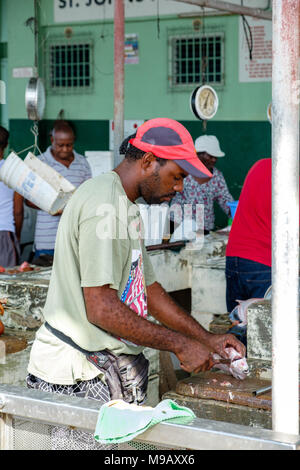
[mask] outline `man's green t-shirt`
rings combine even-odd
[[[59,226],[56,240],[54,261],[44,313],[45,320],[52,326],[71,338],[81,348],[91,351],[102,350],[106,348],[116,353],[137,354],[143,349],[123,339],[117,338],[89,322],[87,318],[83,293],[83,288],[107,285],[118,291],[120,300],[142,317],[147,317],[147,307],[146,286],[155,282],[155,276],[141,237],[141,220],[138,206],[128,200],[118,175],[113,171],[87,181],[76,190],[64,211]]]

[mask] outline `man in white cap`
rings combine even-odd
[[[229,191],[224,177],[221,171],[214,167],[218,158],[224,157],[225,153],[221,150],[218,139],[212,135],[204,135],[197,138],[195,142],[195,148],[199,159],[208,169],[214,175],[209,181],[203,184],[200,180],[190,175],[187,176],[184,181],[184,188],[181,193],[177,193],[172,200],[171,205],[180,204],[184,212],[185,217],[189,216],[188,211],[191,211],[191,215],[194,220],[196,219],[196,204],[204,204],[204,232],[205,234],[214,229],[215,222],[214,209],[214,202],[215,200],[227,215],[231,214],[227,203],[234,200]],[[176,220],[176,210],[174,216]]]

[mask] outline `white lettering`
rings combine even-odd
[[[115,456],[113,453],[111,456],[105,457],[104,462],[104,464],[109,465],[126,465],[131,467],[134,468],[136,467],[139,457],[130,457],[132,456],[124,457]]]
[[[114,0],[54,0],[54,21],[57,23],[66,22],[68,23],[76,21],[81,22],[85,21],[106,20],[113,19],[114,15]],[[157,4],[159,0],[125,0],[124,2],[126,18],[133,17],[155,16],[157,12]],[[192,5],[180,4],[176,1],[169,0],[165,0],[159,4],[160,15],[168,15],[171,10],[173,14],[189,12],[194,12],[195,7]]]
[[[96,229],[96,233],[97,237],[101,240],[106,239],[116,239],[116,213],[115,209],[113,205],[104,203],[97,208],[96,215],[103,218],[97,223]]]
[[[133,205],[129,208],[128,213],[128,222],[132,217],[133,219],[128,225],[128,232],[131,240],[137,240],[142,237],[141,236],[141,227],[139,215],[139,210],[138,206],[134,205]]]

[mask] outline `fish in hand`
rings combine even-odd
[[[241,356],[234,348],[230,347],[225,349],[225,352],[228,358],[223,358],[215,353],[212,354],[212,358],[214,362],[213,367],[217,368],[225,372],[230,373],[234,377],[238,379],[243,380],[249,375],[249,368],[245,357],[241,357]]]

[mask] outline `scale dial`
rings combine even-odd
[[[191,96],[190,103],[191,109],[192,111],[198,119],[206,120],[210,119],[214,117],[217,111],[219,103],[218,97],[214,89],[208,85],[204,85],[196,88],[193,92]]]
[[[44,85],[42,79],[38,77],[32,77],[29,81],[26,89],[25,98],[25,102],[28,118],[32,120],[37,121],[41,120],[43,116],[46,102],[45,91]]]

